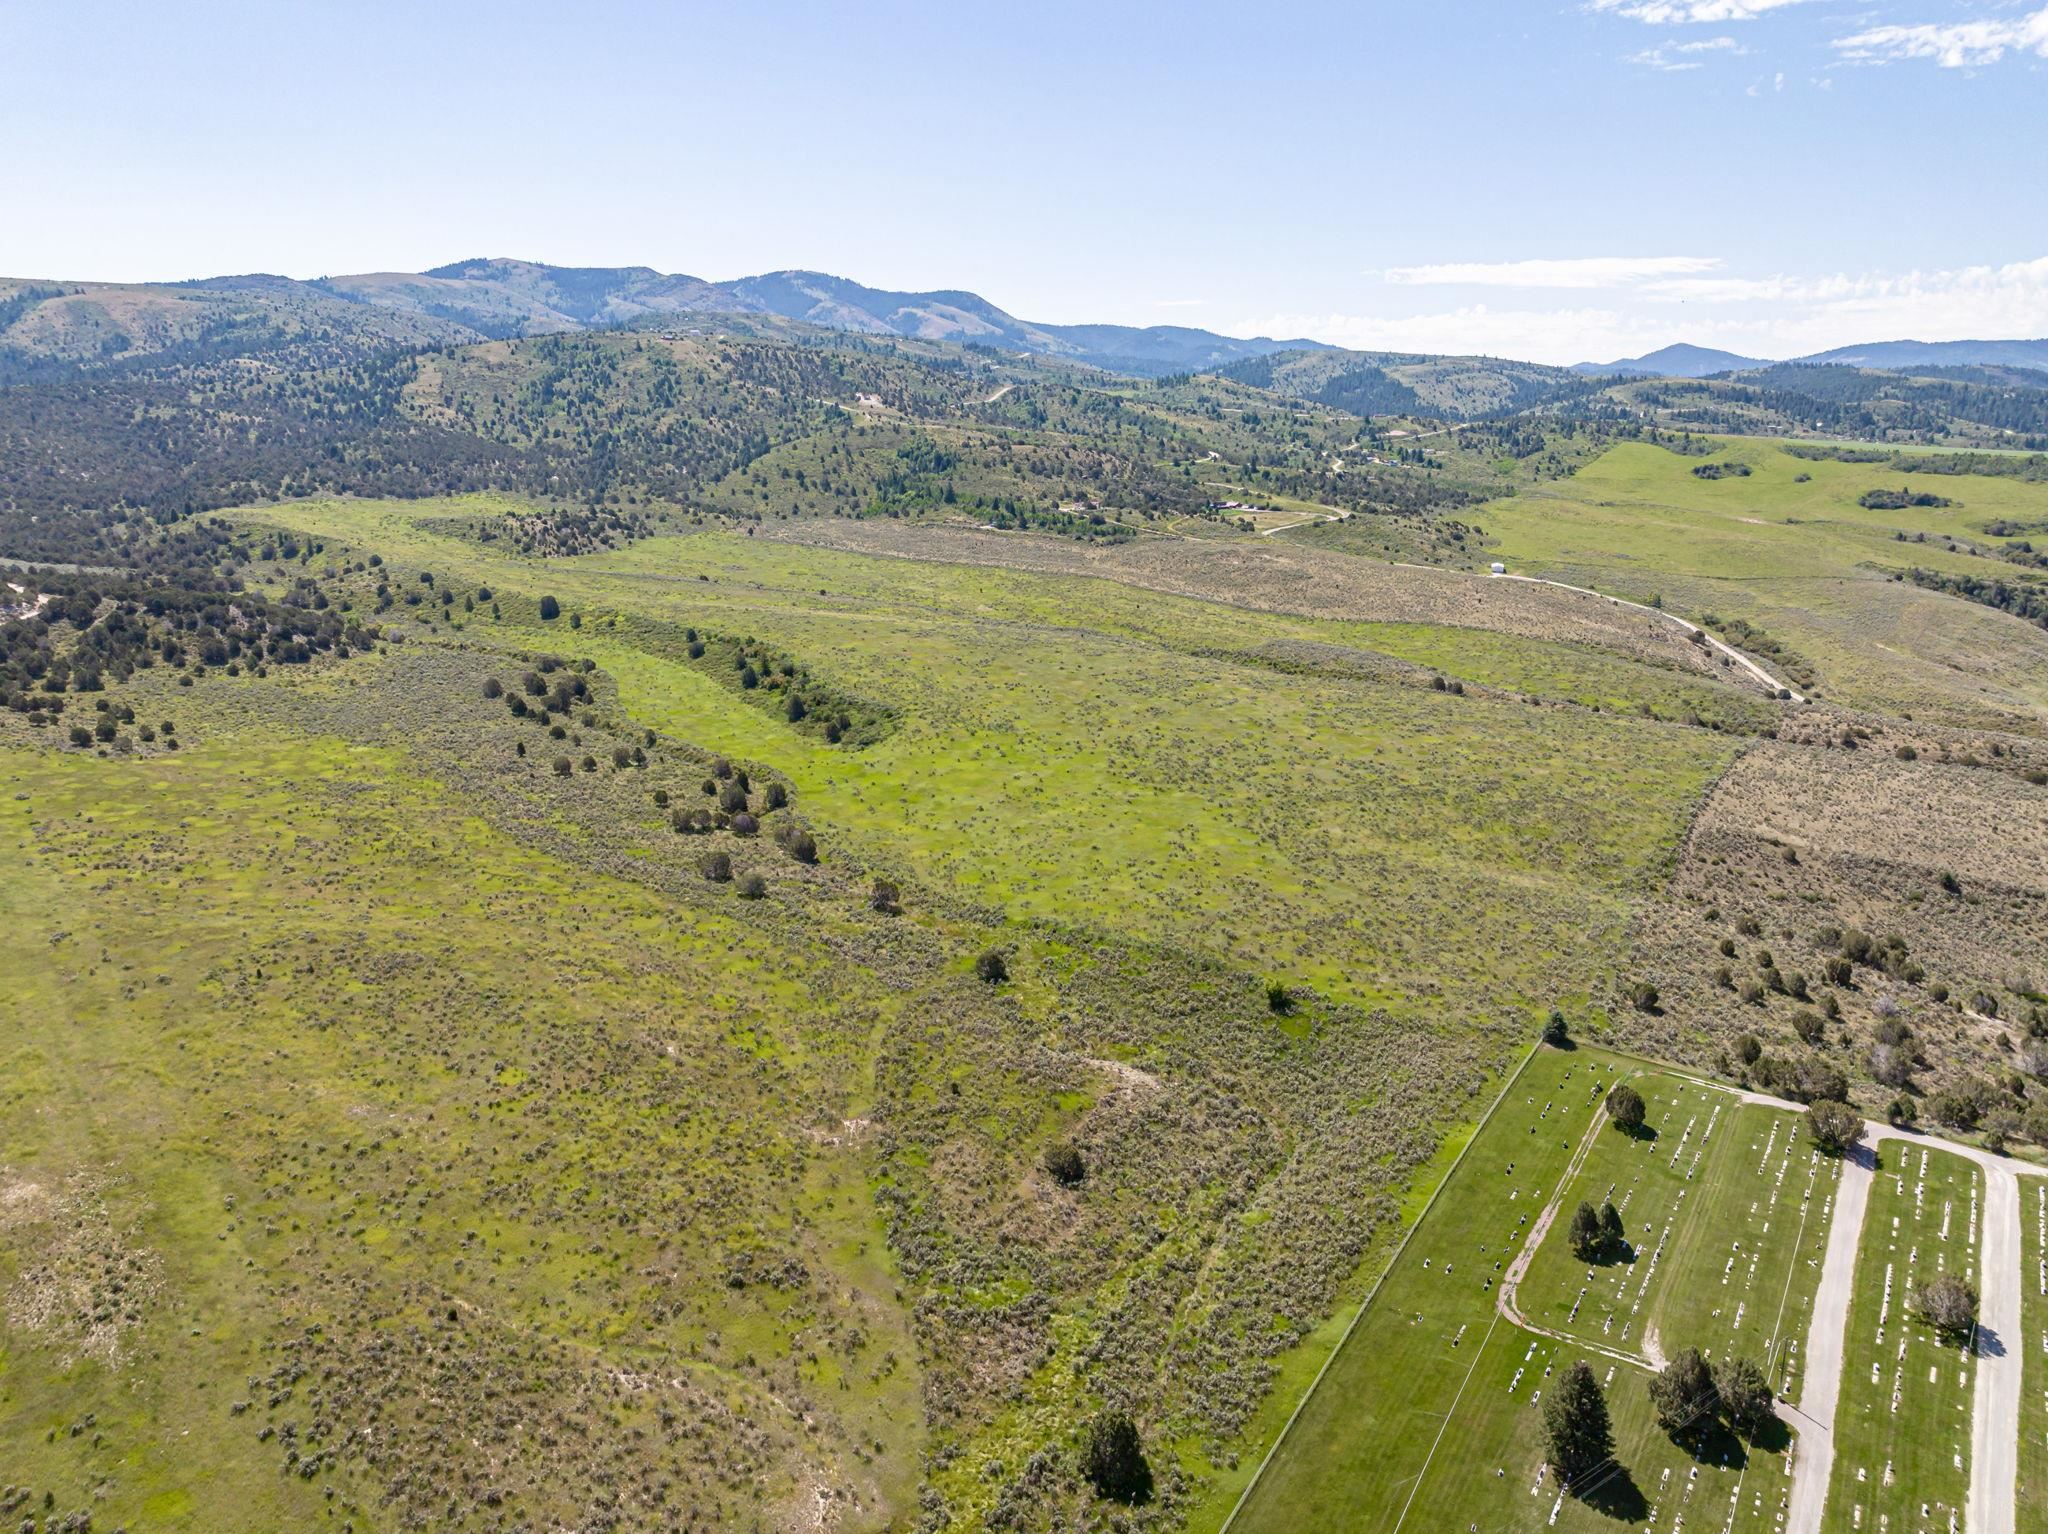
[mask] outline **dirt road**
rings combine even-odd
[[[1304,526],[1317,525],[1321,523],[1346,520],[1352,515],[1348,510],[1311,516],[1300,521],[1262,530],[1258,536],[1269,537]]]
[[[1688,633],[1700,636],[1706,643],[1749,674],[1775,696],[1783,694],[1793,702],[1804,703],[1805,698],[1735,649],[1702,628],[1661,609],[1561,582],[1526,575],[1500,574],[1491,578],[1529,582],[1598,597],[1620,606],[1637,610],[1672,623]]]

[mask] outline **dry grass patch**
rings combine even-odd
[[[1153,538],[1103,548],[1051,538],[892,522],[812,519],[765,527],[762,536],[858,553],[1100,578],[1146,589],[1278,613],[1320,618],[1450,625],[1597,646],[1639,661],[1717,676],[1710,659],[1671,625],[1602,600],[1523,582],[1500,582],[1458,572],[1384,563],[1275,541]]]

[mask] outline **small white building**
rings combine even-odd
[[[1502,562],[1496,561],[1491,564],[1491,573],[1495,575],[1504,575],[1506,572],[1506,565]]]

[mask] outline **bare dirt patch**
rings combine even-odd
[[[37,1183],[15,1178],[0,1184],[0,1226],[19,1253],[20,1271],[5,1298],[7,1325],[72,1355],[82,1355],[112,1367],[121,1364],[163,1280],[160,1256],[136,1241],[134,1231],[116,1228],[98,1180],[81,1173],[55,1196]]]

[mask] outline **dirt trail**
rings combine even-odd
[[[1331,513],[1314,515],[1300,521],[1262,530],[1258,535],[1262,537],[1269,537],[1305,526],[1317,525],[1321,523],[1347,520],[1352,515],[1348,510]]]
[[[33,601],[16,606],[0,602],[0,618],[8,621],[33,619],[40,614],[53,598],[47,593],[39,593]],[[26,595],[26,588],[9,581],[6,589],[19,595]]]
[[[1617,605],[1665,619],[1689,634],[1698,635],[1710,646],[1743,669],[1775,696],[1785,693],[1793,703],[1804,703],[1806,699],[1744,655],[1709,632],[1660,608],[1633,602],[1562,582],[1524,575],[1500,574],[1491,578],[1528,582],[1601,598]]]
[[[1596,1106],[1589,1127],[1560,1177],[1552,1196],[1531,1226],[1526,1240],[1504,1273],[1497,1295],[1497,1309],[1501,1315],[1517,1326],[1549,1336],[1557,1336],[1529,1323],[1520,1311],[1516,1302],[1518,1287],[1560,1209],[1566,1193],[1588,1157],[1606,1120],[1605,1114]],[[1640,1363],[1641,1359],[1630,1359],[1625,1355],[1615,1354],[1626,1361]],[[1575,1343],[1578,1339],[1560,1338]]]
[[[1520,1312],[1517,1301],[1518,1286],[1556,1218],[1569,1189],[1609,1121],[1603,1109],[1596,1105],[1590,1125],[1561,1177],[1550,1201],[1531,1225],[1527,1239],[1505,1272],[1497,1296],[1497,1313],[1520,1329],[1599,1355],[1611,1361],[1654,1372],[1662,1367],[1664,1360],[1653,1329],[1645,1336],[1643,1353],[1632,1353],[1532,1323]]]

